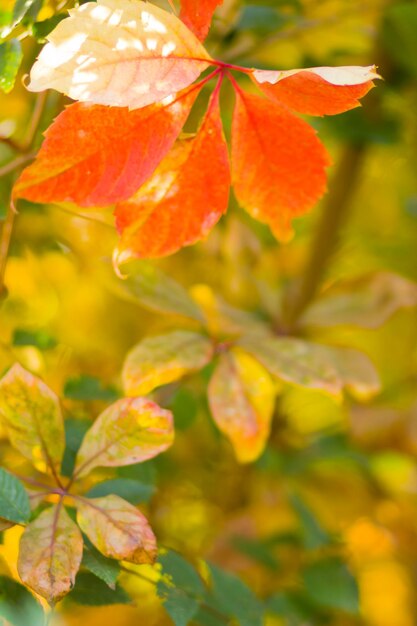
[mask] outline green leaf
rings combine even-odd
[[[20,481],[5,470],[0,468],[0,517],[8,521],[16,523],[24,523],[29,520],[31,511],[30,506],[29,499],[24,487]]]
[[[17,73],[19,69],[23,56],[20,42],[16,38],[0,44],[0,89],[7,93],[8,93],[13,89]]]
[[[382,32],[382,41],[389,53],[402,68],[409,72],[414,76],[417,76],[417,41],[416,37],[417,25],[417,5],[413,2],[400,2],[389,5],[386,11],[383,23]]]
[[[85,572],[81,572],[77,575],[74,588],[69,596],[69,599],[79,604],[89,606],[98,606],[120,604],[128,604],[132,600],[125,590],[118,585],[113,590],[104,582],[92,574]]]
[[[195,616],[199,610],[200,598],[204,597],[205,588],[200,576],[192,565],[177,553],[170,551],[165,554],[160,556],[159,561],[162,566],[162,571],[165,576],[158,582],[157,587],[158,594],[163,600],[165,608],[174,622],[175,626],[186,626]]]
[[[194,393],[190,390],[182,386],[175,392],[175,393],[168,405],[168,408],[171,409],[174,415],[174,422],[177,430],[185,430],[191,426],[197,416],[198,410],[198,402]]]
[[[90,420],[86,419],[77,419],[69,418],[64,422],[66,445],[61,468],[61,472],[63,476],[69,477],[72,475],[75,465],[76,456],[86,433],[92,424]]]
[[[232,539],[232,545],[243,554],[267,568],[275,572],[279,567],[279,563],[275,557],[271,552],[271,546],[269,542],[254,539],[250,539],[246,537],[237,536]]]
[[[244,6],[238,23],[236,27],[239,30],[247,30],[253,33],[255,32],[263,35],[280,30],[283,27],[292,21],[292,17],[272,7],[265,6],[247,5],[249,6]]]
[[[306,592],[308,596],[317,606],[328,609],[340,610],[352,614],[357,614],[359,609],[359,595],[357,583],[345,564],[337,558],[329,558],[312,564],[306,567],[303,572],[303,579]]]
[[[137,504],[143,502],[148,502],[156,490],[152,485],[142,483],[133,479],[119,478],[102,482],[94,486],[87,492],[86,496],[92,498],[101,497],[114,494],[118,495],[132,504]]]
[[[12,579],[5,576],[0,576],[0,617],[6,619],[8,623],[14,626],[44,626],[44,614],[41,606],[26,588]]]
[[[264,607],[252,591],[244,582],[234,575],[224,571],[210,563],[209,568],[211,573],[212,583],[212,595],[220,611],[236,618],[240,626],[263,626],[264,622]]]
[[[169,576],[172,583],[178,588],[187,591],[192,595],[201,596],[205,593],[205,587],[198,573],[192,564],[190,563],[179,554],[173,551],[168,551],[167,553],[160,555],[158,560],[162,567],[163,573]]]
[[[299,518],[301,526],[305,547],[310,550],[314,550],[322,547],[330,543],[330,538],[328,534],[321,526],[311,511],[300,497],[296,494],[292,494],[289,499]]]
[[[0,33],[0,37],[5,37],[19,24],[26,17],[30,18],[35,19],[42,5],[42,0],[16,0],[13,10],[10,22],[4,27]]]
[[[60,13],[62,14],[57,14],[43,21],[35,22],[32,26],[31,30],[33,35],[37,40],[38,42],[43,43],[48,39],[46,39],[50,32],[52,32],[58,24],[61,21],[68,16],[64,13]]]
[[[20,328],[14,330],[13,339],[13,346],[34,346],[42,350],[46,350],[54,348],[57,344],[56,339],[46,330],[35,330],[19,329]]]
[[[164,606],[168,614],[176,626],[187,626],[196,615],[199,609],[199,602],[188,595],[183,591],[174,587],[165,586],[164,591],[162,591],[162,585],[161,583],[159,593],[163,600]]]
[[[67,399],[82,401],[90,401],[101,400],[107,402],[114,402],[119,396],[116,390],[110,387],[104,386],[102,382],[96,378],[86,375],[82,375],[75,378],[71,378],[66,381],[64,389],[64,395]]]
[[[115,589],[117,579],[120,572],[120,567],[117,561],[106,557],[100,553],[86,537],[84,537],[84,545],[82,565],[97,577],[106,583],[111,589]]]

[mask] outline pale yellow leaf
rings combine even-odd
[[[55,603],[68,593],[72,588],[82,559],[83,545],[82,535],[78,527],[70,518],[61,503],[42,512],[36,519],[28,525],[20,540],[18,564],[18,571],[22,581],[51,604]]]
[[[69,11],[70,17],[60,22],[48,37],[48,42],[41,52],[31,71],[29,89],[35,91],[53,88],[77,100],[99,104],[137,108],[162,100],[191,84],[208,65],[209,55],[193,33],[175,16],[150,3],[134,0],[98,0],[98,2],[89,2]]]
[[[90,499],[85,498],[77,500],[77,520],[80,527],[100,552],[108,557],[140,564],[145,563],[153,563],[156,558],[157,549],[156,540],[147,520],[138,509],[117,495],[110,495],[105,497]]]
[[[253,70],[253,75],[258,83],[267,83],[275,84],[284,79],[297,74],[301,72],[314,74],[320,77],[330,84],[341,86],[349,86],[361,84],[380,78],[375,66],[340,66],[338,67],[319,67],[296,69],[283,71],[275,70]]]

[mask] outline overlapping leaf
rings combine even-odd
[[[151,4],[136,0],[100,0],[96,2],[88,2],[70,11],[70,17],[60,22],[48,38],[49,42],[43,49],[31,71],[30,90],[37,91],[53,88],[79,101],[123,107],[138,108],[160,101],[191,84],[208,65],[210,57],[198,40],[177,17]]]
[[[6,428],[11,444],[33,463],[35,467],[41,471],[51,471],[58,474],[64,450],[65,442],[63,419],[58,399],[55,393],[41,380],[24,369],[19,364],[15,364],[0,381],[0,415]]]
[[[29,524],[21,538],[18,563],[18,571],[22,581],[52,604],[56,602],[69,592],[74,585],[75,577],[81,563],[83,547],[82,535],[76,524],[72,521],[62,505],[58,504],[42,512],[34,521]]]
[[[5,522],[6,526],[9,522],[14,523],[22,523],[27,522],[30,516],[30,505],[28,496],[21,482],[10,473],[0,467],[0,519]]]
[[[209,405],[214,419],[220,430],[231,440],[238,460],[242,462],[249,462],[255,460],[262,453],[269,435],[272,415],[274,406],[275,388],[270,376],[263,366],[250,356],[242,351],[235,350],[222,355],[211,379],[208,390]]]
[[[209,30],[213,14],[217,7],[222,4],[223,0],[181,0],[181,6],[180,17],[182,20],[188,27],[200,40],[204,40]]]
[[[124,364],[122,375],[125,392],[129,395],[138,395],[145,394],[158,386],[172,382],[182,377],[185,373],[200,369],[210,362],[213,355],[213,343],[207,338],[197,332],[185,331],[176,331],[163,335],[147,338],[137,345],[128,355]]]
[[[80,527],[100,552],[106,556],[116,559],[129,561],[135,563],[153,563],[156,557],[156,539],[146,519],[139,510],[118,496],[112,495],[106,497],[90,499],[77,499],[77,520]]]
[[[43,144],[35,162],[23,171],[14,188],[15,197],[22,197],[37,202],[73,202],[81,206],[103,206],[129,198],[150,175],[172,146],[180,132],[198,93],[198,89],[189,89],[179,94],[166,106],[155,104],[136,111],[130,111],[124,107],[110,107],[75,103],[62,112],[48,130]]]
[[[213,95],[205,117],[195,138],[178,144],[156,170],[154,174],[131,199],[115,206],[116,226],[121,236],[115,256],[115,260],[117,264],[133,257],[156,257],[173,253],[183,246],[192,244],[206,236],[227,209],[230,184],[230,178],[227,147],[223,132],[219,104],[219,95],[217,90]]]
[[[152,458],[167,449],[172,443],[174,435],[171,412],[161,408],[153,402],[144,398],[123,398],[109,407],[99,416],[85,436],[77,457],[74,475],[78,477],[85,475],[98,466],[112,467],[133,464]]]

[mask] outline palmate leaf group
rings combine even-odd
[[[14,196],[38,202],[70,202],[83,207],[104,207],[115,204],[115,218],[120,240],[114,255],[116,267],[134,257],[153,258],[170,254],[205,237],[227,209],[231,180],[238,201],[253,217],[269,225],[278,240],[286,240],[291,236],[293,219],[309,210],[326,191],[326,168],[330,161],[325,149],[310,126],[291,111],[315,115],[336,114],[356,107],[378,77],[373,67],[312,68],[284,72],[256,70],[234,66],[213,59],[199,41],[205,37],[217,1],[183,1],[180,18],[151,4],[135,0],[99,0],[99,3],[88,2],[70,11],[70,16],[59,23],[32,69],[29,90],[38,91],[52,87],[79,101],[65,109],[47,131],[44,143],[34,163],[24,170],[14,187]],[[201,125],[193,139],[177,139],[201,88],[217,76],[218,82]],[[237,95],[233,117],[230,166],[220,115],[220,88],[223,78],[230,79]],[[244,73],[263,92],[263,96],[244,92],[230,72]],[[195,79],[210,65],[215,69],[196,84]]]

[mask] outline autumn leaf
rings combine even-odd
[[[43,472],[50,471],[54,474],[58,474],[65,446],[65,441],[63,420],[58,399],[56,395],[42,380],[28,372],[23,367],[16,363],[0,381],[0,415],[6,428],[11,444],[23,455],[30,460],[37,469]]]
[[[136,109],[160,101],[190,85],[210,63],[210,57],[193,33],[175,16],[150,3],[136,0],[98,0],[98,2],[88,2],[69,11],[70,17],[60,22],[48,37],[49,43],[44,47],[31,71],[29,88],[32,92],[53,88],[78,101]]]
[[[116,226],[121,236],[114,258],[116,265],[135,257],[150,258],[170,254],[205,237],[214,225],[227,210],[230,184],[230,174],[227,147],[223,132],[219,104],[219,92],[217,88],[212,96],[206,115],[196,136],[192,139],[180,142],[157,169],[152,177],[139,190],[133,197],[126,202],[117,205],[115,210]]]
[[[139,395],[146,394],[157,387],[178,380],[185,374],[202,368],[209,363],[213,355],[213,344],[209,339],[198,333],[184,330],[185,331],[175,331],[162,335],[146,338],[136,346],[128,353],[123,367],[122,376],[125,393],[129,395]]]
[[[335,396],[340,396],[345,387],[355,396],[364,399],[376,394],[380,388],[378,376],[372,363],[365,354],[353,349],[321,345],[294,338],[255,335],[245,337],[239,340],[239,345],[257,359],[273,375],[284,381],[312,389],[320,390]]]
[[[157,554],[156,540],[147,520],[137,508],[116,495],[110,495],[105,497],[92,499],[82,498],[77,499],[77,521],[81,529],[100,552],[108,557],[140,564],[145,563],[154,563]]]
[[[158,164],[172,147],[182,127],[199,92],[198,88],[192,87],[177,95],[170,104],[155,104],[132,112],[125,108],[76,103],[64,110],[46,132],[45,139],[34,163],[24,170],[14,187],[14,196],[28,199],[35,202],[72,202],[85,207],[106,205],[129,198],[152,173]]]
[[[223,0],[181,0],[181,5],[180,18],[188,27],[200,40],[204,40],[208,33],[210,26],[213,14],[217,7],[223,3]]]
[[[214,419],[218,427],[230,440],[234,448],[238,460],[243,463],[253,461],[259,457],[265,446],[269,435],[275,397],[275,389],[274,384],[270,376],[263,366],[252,357],[240,350],[235,349],[227,353],[222,354],[208,386],[208,396],[210,408]]]
[[[286,107],[255,95],[244,93],[240,88],[236,88],[236,103],[232,128],[232,177],[235,194],[239,202],[255,219],[268,224],[277,238],[285,241],[292,235],[291,220],[309,210],[326,191],[326,168],[330,162],[325,149],[316,136],[315,132],[307,123],[293,115]]]
[[[172,444],[174,434],[172,412],[162,409],[155,403],[145,398],[124,398],[119,400],[106,409],[96,420],[85,436],[77,456],[74,476],[80,477],[88,473],[97,466],[114,467],[132,464],[150,459],[164,451]]]
[[[36,520],[28,525],[21,537],[18,562],[18,572],[22,581],[51,604],[55,603],[68,593],[74,585],[75,577],[81,563],[83,547],[82,535],[75,523],[71,520],[64,507],[60,503],[40,513]]]
[[[359,99],[366,95],[373,86],[373,80],[380,78],[376,71],[375,66],[364,67],[356,66],[344,66],[339,67],[322,67],[299,69],[284,71],[252,70],[251,77],[256,85],[271,99],[287,106],[291,109],[300,113],[311,115],[332,115],[344,112],[360,105]]]

